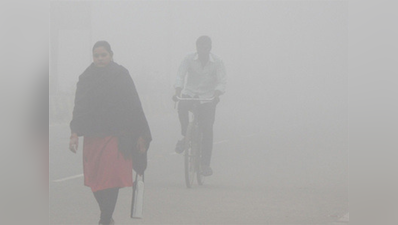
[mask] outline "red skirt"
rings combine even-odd
[[[118,150],[118,138],[113,136],[101,137],[103,138],[95,137],[84,137],[83,146],[83,161],[84,181],[84,185],[90,187],[93,192],[105,189],[119,187],[131,187],[133,182],[132,177],[132,159],[125,159],[123,155]]]

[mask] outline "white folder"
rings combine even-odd
[[[140,219],[144,218],[143,217],[143,212],[144,192],[144,182],[143,175],[141,176],[136,176],[136,180],[134,181],[133,192],[133,198],[131,214],[131,218]],[[142,179],[137,179],[140,178]]]

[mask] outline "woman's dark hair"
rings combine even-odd
[[[110,44],[106,41],[102,40],[103,41],[97,41],[94,45],[92,50],[93,52],[95,48],[100,47],[104,47],[111,55],[112,57],[113,55],[113,50],[112,52]]]

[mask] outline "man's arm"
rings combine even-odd
[[[176,96],[180,96],[182,90],[184,86],[185,77],[187,73],[188,69],[189,62],[188,61],[188,57],[186,57],[181,63],[179,68],[177,74],[175,82],[174,87],[176,91]]]
[[[217,97],[225,93],[226,85],[227,81],[225,67],[223,61],[220,61],[218,66],[217,69],[217,85],[215,89],[215,93],[214,96]]]

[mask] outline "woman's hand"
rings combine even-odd
[[[79,140],[77,135],[76,133],[72,133],[71,137],[70,138],[69,149],[74,153],[76,153],[78,148],[78,144]]]
[[[140,137],[139,136],[137,143],[137,147],[141,153],[145,153],[147,149],[146,146],[146,142],[144,138]]]

